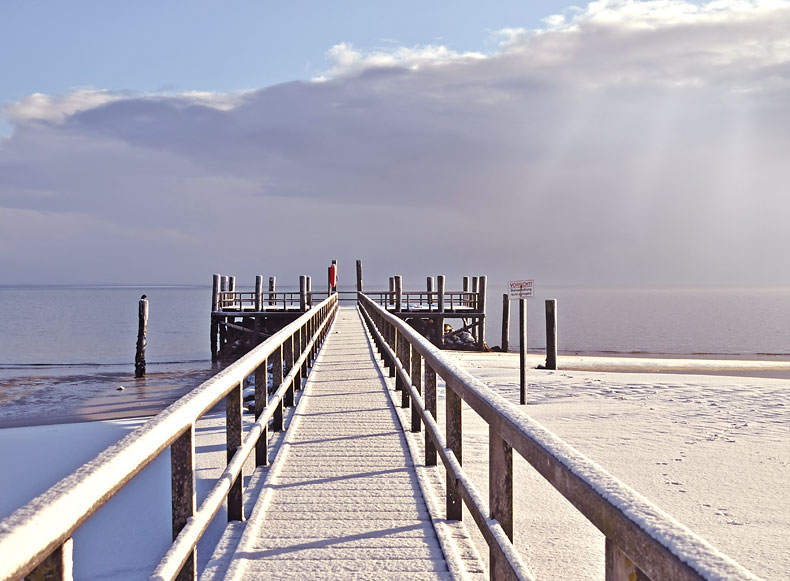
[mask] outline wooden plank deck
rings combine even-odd
[[[234,553],[225,578],[240,579],[452,579],[423,498],[404,435],[379,368],[375,361],[363,324],[355,308],[342,307],[313,370],[285,440]]]

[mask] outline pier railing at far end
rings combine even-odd
[[[461,520],[464,502],[490,548],[491,579],[533,579],[532,574],[523,563],[513,544],[513,449],[517,452],[605,536],[605,568],[607,581],[658,579],[688,580],[695,579],[758,579],[754,575],[620,481],[528,417],[519,407],[494,392],[459,366],[406,323],[360,291],[359,307],[391,377],[396,379],[396,390],[402,390],[402,408],[411,407],[411,432],[420,432],[425,425],[425,465],[436,466],[438,456],[445,466],[447,475],[446,508],[448,520]],[[489,498],[487,504],[462,467],[462,400],[489,425]],[[437,376],[446,383],[446,425],[443,435],[437,423]]]
[[[294,388],[299,389],[325,338],[337,308],[337,295],[332,295],[277,332],[267,340],[171,405],[158,415],[42,494],[0,522],[0,579],[71,579],[73,547],[72,535],[83,523],[169,446],[171,455],[172,510],[173,543],[153,574],[154,579],[194,579],[196,574],[196,544],[226,499],[229,520],[243,520],[243,466],[254,449],[256,466],[266,465],[268,458],[268,429],[283,430],[283,407],[294,405]],[[224,398],[226,405],[227,466],[196,511],[195,480],[195,423]],[[242,429],[242,388],[247,376],[255,377],[255,422],[245,436]],[[268,395],[268,365],[272,363],[274,394]]]

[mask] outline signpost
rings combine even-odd
[[[533,298],[534,294],[534,280],[523,280],[519,281],[509,281],[509,293],[510,299]]]

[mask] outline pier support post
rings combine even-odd
[[[358,292],[363,292],[363,283],[362,264],[362,260],[357,258],[356,263],[356,267],[357,289]]]
[[[269,276],[269,282],[268,286],[269,294],[268,300],[270,306],[276,303],[275,291],[276,293],[276,276]]]
[[[434,278],[431,276],[427,276],[426,279],[427,303],[429,312],[433,310],[433,302],[434,282]]]
[[[138,305],[138,333],[136,349],[135,364],[135,378],[141,378],[145,376],[146,368],[145,352],[146,348],[147,330],[149,311],[148,301],[146,295],[142,295]]]
[[[510,318],[510,302],[509,295],[505,293],[502,300],[502,315],[501,338],[501,348],[502,352],[509,352]]]
[[[211,309],[212,313],[210,323],[210,345],[212,362],[217,362],[218,346],[218,340],[219,326],[214,313],[219,310],[219,297],[220,281],[221,275],[217,274],[213,274],[212,293],[212,302]]]
[[[263,299],[262,301],[263,293],[263,275],[256,275],[255,286],[255,311],[261,311],[262,307]]]
[[[305,312],[307,308],[307,290],[306,275],[300,275],[299,280],[300,311]]]
[[[395,294],[394,296],[395,288],[395,277],[389,277],[389,300],[388,302],[390,306],[394,305],[395,303]]]
[[[520,403],[524,406],[527,402],[527,375],[526,371],[527,339],[527,299],[521,298],[519,301],[519,343],[520,365]]]
[[[444,298],[445,290],[445,275],[437,275],[437,278],[438,312],[443,313],[445,309],[445,302]],[[438,328],[437,330],[438,346],[443,349],[444,345],[444,317],[440,316],[436,320]]]
[[[546,344],[547,346],[546,369],[557,370],[557,299],[546,299],[545,303],[546,321]]]
[[[307,304],[308,308],[312,308],[313,304],[312,293],[312,278],[308,275],[306,278],[306,286],[307,300]]]
[[[403,291],[402,282],[402,276],[397,274],[394,278],[394,282],[395,290],[394,288],[395,296],[395,311],[398,312],[402,311],[403,306],[402,303],[402,289]]]
[[[476,326],[477,332],[476,336],[477,340],[477,345],[480,350],[484,349],[485,342],[485,314],[487,303],[487,275],[481,275],[483,276],[476,277],[478,282],[476,292],[476,301],[475,308],[477,312],[482,313],[482,316],[478,317],[477,320],[478,324]]]

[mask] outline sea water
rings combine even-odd
[[[138,300],[145,293],[149,301],[149,320],[146,356],[149,370],[202,369],[210,367],[209,318],[212,288],[200,286],[151,286],[129,287],[84,286],[0,286],[0,391],[8,378],[78,376],[133,370],[138,320]],[[544,299],[553,298],[558,300],[558,332],[560,352],[732,356],[751,358],[790,356],[790,288],[675,288],[653,289],[554,287],[537,285],[534,299],[528,300],[528,344],[530,351],[545,348]],[[507,283],[488,283],[487,343],[492,346],[501,344],[502,296]],[[511,349],[518,347],[518,302],[511,301]],[[461,320],[448,322],[460,327]]]

